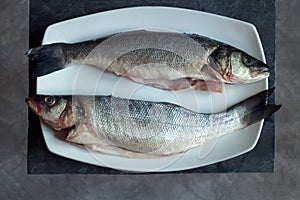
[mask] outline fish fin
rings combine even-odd
[[[67,141],[79,144],[88,144],[92,142],[97,143],[101,143],[101,141],[99,137],[97,137],[96,133],[92,130],[89,127],[89,126],[84,123],[82,123],[77,125],[72,129],[70,130],[66,138]]]
[[[140,83],[158,88],[168,90],[178,90],[182,89],[189,88],[191,85],[189,80],[185,78],[171,80],[153,79],[145,79],[141,78],[133,77],[128,76],[128,78],[139,83]]]
[[[263,106],[258,109],[248,113],[243,117],[242,122],[245,126],[248,126],[257,122],[261,120],[270,116],[281,108],[281,105],[278,105],[268,104],[264,106]]]
[[[61,43],[58,43],[54,44],[44,45],[34,48],[30,49],[25,53],[32,62],[33,60],[33,66],[30,67],[29,71],[29,75],[31,78],[35,78],[41,76],[51,73],[55,71],[63,69],[68,64],[68,60],[66,56],[64,55],[63,48],[65,44]]]
[[[279,105],[267,104],[268,99],[275,89],[276,88],[271,88],[267,90],[265,90],[237,104],[229,109],[230,110],[237,110],[237,112],[242,111],[242,115],[241,119],[244,126],[245,127],[257,122],[263,119],[268,117],[280,109],[281,105]]]
[[[210,81],[198,80],[194,80],[192,84],[191,83],[191,88],[196,89],[194,90],[206,91],[222,93],[223,87],[223,83],[221,82]]]

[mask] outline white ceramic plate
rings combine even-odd
[[[207,13],[185,9],[166,7],[134,7],[103,12],[73,19],[54,24],[48,27],[44,35],[43,44],[58,42],[72,43],[97,38],[124,31],[140,29],[194,33],[206,36],[234,46],[265,62],[263,50],[256,28],[251,24],[242,21]],[[93,67],[76,65],[39,78],[37,82],[37,93],[54,95],[67,94],[83,94],[112,95],[128,98],[155,101],[166,101],[175,103],[198,112],[218,112],[247,98],[267,88],[267,79],[256,83],[239,85],[225,85],[223,94],[189,90],[189,89],[176,92],[165,91],[136,83],[102,71]],[[254,148],[259,138],[263,122],[263,120],[244,129],[211,141],[180,155],[160,158],[140,159],[133,159],[101,154],[96,152],[91,152],[85,149],[61,140],[54,131],[41,122],[42,130],[49,151],[64,157],[96,165],[123,170],[142,172],[154,171],[159,172],[184,170],[199,167],[229,159],[247,152]]]

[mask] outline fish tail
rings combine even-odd
[[[34,64],[30,67],[29,72],[29,76],[32,78],[45,75],[64,68],[69,62],[67,56],[64,55],[64,51],[63,51],[65,44],[61,43],[57,43],[55,44],[44,45],[34,48],[30,49],[25,53],[32,62],[33,60]]]
[[[244,116],[242,120],[243,120],[243,124],[246,126],[248,126],[257,122],[261,120],[270,116],[281,108],[281,105],[278,105],[268,104],[263,106],[258,109],[248,113],[245,115]]]
[[[271,88],[267,90],[265,90],[251,97],[232,107],[232,109],[236,110],[237,112],[241,112],[242,116],[241,117],[243,126],[245,127],[257,122],[263,119],[268,117],[280,109],[281,105],[277,105],[267,104],[269,96],[272,94],[275,89],[276,88]]]

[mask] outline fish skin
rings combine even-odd
[[[67,67],[71,63],[82,63],[94,66],[113,73],[120,76],[125,76],[137,82],[159,88],[170,90],[175,90],[189,88],[197,90],[208,90],[220,93],[219,89],[215,91],[213,90],[220,87],[197,87],[197,85],[191,85],[186,79],[200,80],[205,81],[214,82],[218,85],[225,83],[234,84],[254,82],[265,78],[269,76],[268,69],[266,64],[235,48],[220,42],[195,34],[188,34],[164,32],[138,31],[130,31],[99,39],[72,44],[56,43],[42,46],[31,49],[27,52],[27,56],[36,63],[30,70],[30,75],[33,77],[44,75]],[[169,87],[169,85],[174,85],[177,87]],[[244,62],[246,56],[248,62]]]
[[[214,138],[222,136],[244,128],[269,116],[278,110],[280,106],[267,104],[268,97],[273,91],[273,89],[269,89],[247,99],[223,112],[211,114],[196,113],[176,105],[162,102],[151,102],[139,100],[131,100],[108,96],[90,96],[56,97],[58,106],[62,100],[68,99],[68,103],[63,113],[67,113],[71,116],[62,115],[61,113],[54,114],[50,112],[57,112],[55,106],[51,107],[43,105],[43,96],[35,96],[27,98],[27,103],[36,114],[42,119],[47,118],[48,122],[51,121],[49,116],[60,116],[52,119],[58,123],[50,123],[55,129],[59,129],[60,121],[67,121],[62,118],[67,117],[69,125],[62,128],[68,129],[69,134],[66,140],[76,143],[84,145],[94,150],[116,155],[120,156],[135,157],[142,157],[165,156],[184,152]],[[38,110],[35,106],[41,106]]]

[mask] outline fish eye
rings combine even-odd
[[[51,107],[52,106],[55,104],[55,97],[51,96],[48,96],[44,98],[44,101],[46,105]]]
[[[251,57],[247,55],[243,55],[242,57],[242,61],[245,65],[250,66],[254,65],[256,62],[256,60]]]

